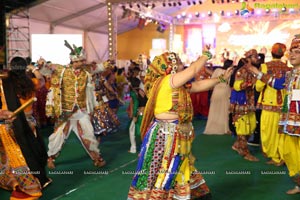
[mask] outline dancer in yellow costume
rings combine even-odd
[[[251,49],[245,53],[245,57],[240,60],[238,65],[241,66],[237,71],[235,77],[233,88],[230,99],[231,104],[230,109],[233,114],[233,121],[236,128],[237,138],[235,142],[232,146],[232,149],[236,151],[247,160],[252,161],[258,161],[258,159],[250,153],[247,143],[248,138],[254,131],[256,127],[256,120],[255,111],[256,111],[254,99],[254,84],[256,80],[252,73],[248,70],[248,66],[249,66],[253,63],[258,62],[258,55],[256,49]]]
[[[283,158],[289,171],[289,175],[293,181],[296,185],[294,188],[287,191],[287,194],[300,194],[300,112],[299,108],[300,102],[299,94],[300,84],[300,34],[295,36],[291,43],[290,47],[289,56],[289,61],[293,68],[291,72],[287,74],[285,84],[287,88],[287,94],[284,102],[282,116],[280,120],[279,133],[285,133],[283,148]]]
[[[262,150],[265,154],[270,160],[266,163],[270,164],[274,164],[275,166],[279,166],[283,164],[282,155],[283,135],[278,134],[278,124],[285,94],[284,84],[286,71],[287,72],[291,70],[285,63],[280,60],[284,54],[286,50],[286,46],[281,43],[275,43],[272,47],[272,60],[268,62],[262,64],[260,71],[256,68],[253,68],[254,73],[258,74],[257,77],[256,88],[260,93],[257,106],[262,110],[260,122],[261,126],[260,128],[261,132],[261,140]]]
[[[172,199],[211,199],[210,191],[205,182],[202,176],[194,167],[194,158],[191,152],[191,147],[194,136],[194,130],[192,125],[193,111],[192,105],[189,93],[202,91],[210,89],[219,82],[226,81],[230,75],[232,70],[231,68],[226,71],[225,75],[218,78],[208,79],[190,83],[189,82],[205,65],[206,61],[211,58],[211,54],[206,50],[202,56],[185,69],[178,55],[174,53],[164,53],[160,56],[156,56],[150,66],[148,67],[145,79],[145,91],[149,98],[145,108],[141,129],[143,141],[135,174],[128,195],[128,200],[144,200],[149,199],[153,200]]]

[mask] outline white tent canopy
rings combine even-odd
[[[242,17],[234,14],[234,11],[239,11],[241,16],[242,5],[247,2],[253,9],[258,2],[262,5],[273,5],[274,1],[269,0],[237,1],[205,0],[201,1],[185,0],[165,0],[161,1],[155,0],[109,0],[112,4],[112,11],[114,18],[114,35],[123,33],[136,28],[141,18],[150,19],[154,20],[159,23],[164,23],[185,24],[187,23],[194,24],[217,23],[214,21],[216,16],[233,24],[236,22],[251,20],[258,22],[262,21],[281,20],[292,20],[299,19],[299,5],[297,0],[277,0],[276,5],[283,3],[290,6],[298,6],[293,12],[269,12],[263,11],[263,13],[252,17]],[[24,17],[20,19],[15,19],[11,22],[10,31],[27,24],[29,28],[28,34],[30,35],[27,43],[31,41],[31,34],[78,34],[82,35],[82,43],[88,53],[88,61],[106,60],[108,57],[108,31],[107,0],[37,0],[28,5],[28,9],[24,9],[28,12],[28,18]],[[31,43],[27,44],[16,40],[10,40],[9,48],[28,49],[22,56],[31,56]],[[226,16],[229,10],[234,16]],[[12,12],[16,14],[18,10]],[[178,15],[182,19],[177,19]],[[261,11],[265,9],[256,9]],[[208,16],[209,11],[211,15]],[[19,51],[16,53],[23,53]]]
[[[28,17],[18,17],[11,20],[10,25],[12,27],[22,27],[25,23],[29,25],[30,34],[80,34],[83,36],[82,43],[88,53],[88,61],[100,60],[104,60],[108,58],[108,29],[107,4],[105,0],[49,0],[47,1],[37,1],[26,9],[15,10],[11,15],[12,17],[16,13],[22,13],[27,12]],[[137,1],[129,3],[129,1],[118,1],[111,1],[113,6],[113,14],[115,17],[115,34],[119,34],[128,31],[137,27],[139,16],[133,16],[132,14],[136,11],[141,13],[151,11],[152,18],[160,18],[157,20],[165,22],[170,19],[167,14],[175,12],[187,6],[187,2],[183,1],[180,7],[164,7],[160,1],[154,1],[147,7],[148,1]],[[22,44],[18,41],[10,40],[9,46],[21,49],[32,48],[31,44],[26,46],[26,42]],[[29,49],[29,55],[24,52],[18,51],[17,54],[23,56],[31,56],[32,53]],[[128,11],[125,12],[125,7],[130,10],[132,16],[128,16]],[[31,36],[29,36],[29,40],[31,41]],[[46,55],[42,55],[40,56],[47,57]],[[55,47],[51,47],[53,50]]]

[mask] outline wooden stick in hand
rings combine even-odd
[[[35,97],[33,97],[27,101],[17,109],[15,110],[11,116],[11,118],[14,117],[25,109],[29,106],[36,101],[37,101],[37,98]]]

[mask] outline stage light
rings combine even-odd
[[[195,14],[196,17],[199,17],[200,15],[199,11],[198,13],[197,11]]]
[[[168,4],[170,8],[172,5],[172,3],[170,2]]]
[[[164,2],[162,4],[164,8],[166,5],[166,3]]]
[[[289,11],[289,13],[294,13],[296,11],[292,8],[290,8]]]
[[[261,10],[256,10],[256,14],[255,12],[256,15],[261,15],[262,14]]]
[[[282,12],[286,12],[286,7],[283,7],[282,10]]]
[[[208,11],[208,16],[212,16],[212,11]]]
[[[266,9],[265,11],[266,13],[270,13],[270,9]]]
[[[196,5],[196,3],[197,2],[193,1],[193,4]]]
[[[200,6],[202,3],[202,1],[199,1]]]
[[[224,16],[225,13],[223,9],[220,13],[222,17],[223,16]]]
[[[179,0],[177,4],[180,6],[182,5],[180,1]]]
[[[177,2],[173,2],[173,7],[176,7],[177,4],[175,3]]]
[[[190,7],[191,3],[190,0],[189,2],[188,0],[187,3]]]
[[[239,10],[237,10],[239,9],[235,10],[235,15],[239,15]]]
[[[165,33],[164,32],[166,29],[166,25],[162,24],[159,24],[156,30],[161,33]]]

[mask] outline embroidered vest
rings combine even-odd
[[[79,74],[76,76],[73,71],[72,68],[67,68],[64,73],[62,81],[61,89],[62,93],[62,97],[61,101],[62,105],[62,110],[68,111],[72,111],[75,105],[82,109],[82,108],[86,108],[86,95],[87,77],[88,79],[87,74],[85,71],[81,70]]]
[[[268,79],[272,77],[279,78],[284,77],[287,72],[291,70],[285,63],[278,60],[274,60],[266,63],[267,67],[267,77]],[[283,102],[283,97],[280,90],[277,90],[277,99],[276,97],[277,102],[275,102],[279,105],[281,105]],[[264,98],[266,87],[265,87],[261,93],[262,97],[262,101]],[[258,106],[260,106],[259,104]]]

